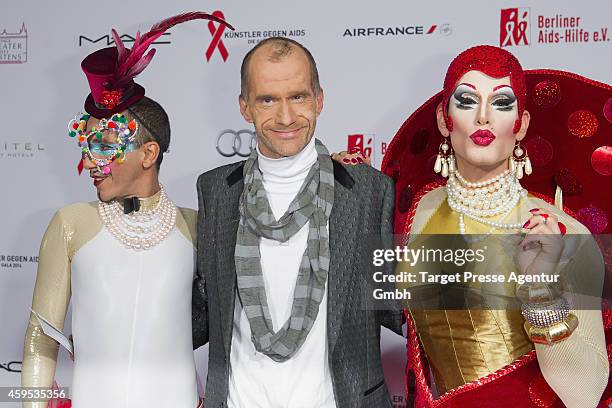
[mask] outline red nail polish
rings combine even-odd
[[[539,208],[534,208],[528,211],[531,211],[529,212],[533,213],[539,211]]]
[[[347,163],[347,164],[351,162],[346,158],[343,158],[342,161],[343,163]]]
[[[522,228],[527,228],[527,227],[530,223],[529,219],[528,221],[525,222]]]
[[[353,158],[352,157],[351,161],[354,165],[355,164],[357,163],[357,159]]]
[[[364,161],[361,157],[357,157],[357,161],[360,163],[363,163]]]
[[[543,213],[539,215],[545,219],[549,218],[549,215],[545,213]]]
[[[560,228],[561,235],[566,235],[567,231],[567,227],[561,222],[558,222],[559,230]]]

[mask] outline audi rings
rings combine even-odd
[[[218,153],[225,157],[231,157],[236,155],[242,157],[248,157],[256,146],[256,135],[254,130],[243,129],[237,131],[230,129],[225,129],[218,134],[216,144],[216,149]]]

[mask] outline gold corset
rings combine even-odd
[[[433,372],[437,389],[440,394],[456,387],[485,376],[499,369],[532,350],[533,346],[527,337],[522,326],[524,321],[519,310],[418,310],[411,313],[413,318]]]
[[[437,389],[440,394],[454,388],[492,373],[532,350],[533,346],[523,329],[524,320],[518,308],[507,308],[503,306],[505,300],[514,298],[515,283],[496,284],[486,284],[470,285],[468,287],[495,293],[501,301],[501,306],[488,308],[478,307],[468,307],[461,310],[434,310],[411,307],[411,313],[434,375]],[[452,211],[445,199],[424,224],[421,234],[433,234],[426,238],[422,235],[423,239],[437,239],[434,234],[458,234],[458,214]],[[500,246],[497,248],[488,248],[489,253],[496,254],[481,264],[471,264],[469,269],[459,268],[455,271],[471,270],[475,274],[493,271],[506,274],[517,270],[510,256],[502,256],[507,252]],[[489,228],[473,221],[465,217],[466,233],[486,233]],[[520,222],[519,216],[515,211],[504,222]],[[407,271],[408,266],[400,263],[397,270]],[[420,246],[419,236],[410,245]],[[475,243],[468,246],[474,249],[480,244]],[[487,245],[491,247],[491,240],[487,240]],[[402,287],[410,286],[402,283]]]

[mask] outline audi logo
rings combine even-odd
[[[225,157],[239,156],[242,157],[248,157],[253,149],[256,147],[256,136],[255,131],[246,129],[236,131],[231,129],[225,129],[218,134],[216,144],[216,149],[218,153]]]

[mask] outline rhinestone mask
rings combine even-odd
[[[120,164],[124,161],[125,155],[136,147],[135,138],[138,131],[138,123],[133,119],[128,122],[127,117],[122,114],[115,114],[109,119],[101,119],[97,125],[93,127],[90,131],[86,131],[89,114],[81,113],[69,122],[68,127],[68,135],[72,138],[78,137],[78,144],[81,150],[82,155],[82,159],[87,158],[98,167],[103,174],[107,175],[111,173],[110,164],[117,159]],[[79,168],[81,169],[82,161]]]

